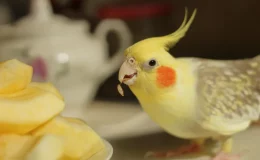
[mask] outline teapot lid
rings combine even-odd
[[[0,25],[0,38],[8,37],[11,38],[25,37],[50,36],[69,36],[82,34],[84,32],[89,29],[89,24],[82,20],[71,20],[65,16],[57,15],[53,13],[51,3],[50,5],[50,0],[31,0],[30,11],[29,15],[16,22],[16,23],[11,25],[11,24]]]

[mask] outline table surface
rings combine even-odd
[[[143,156],[147,151],[152,150],[161,150],[172,149],[179,146],[184,143],[187,143],[187,141],[182,140],[165,133],[163,130],[152,121],[149,118],[142,110],[138,104],[116,103],[111,102],[107,102],[95,101],[91,106],[87,108],[87,112],[81,114],[86,114],[85,119],[90,126],[100,135],[111,143],[114,149],[113,156],[111,160],[144,160]],[[259,156],[258,154],[260,146],[260,125],[258,126],[252,126],[247,130],[240,133],[234,136],[234,147],[233,152],[238,153],[246,151],[241,160],[259,160]],[[180,160],[206,160],[210,159],[206,156],[201,155],[201,156],[193,158],[174,158]]]

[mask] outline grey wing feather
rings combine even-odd
[[[250,125],[251,121],[255,121],[258,120],[260,112],[260,89],[259,85],[260,79],[260,57],[255,57],[257,58],[231,61],[223,61],[211,60],[197,59],[197,67],[196,72],[198,77],[197,82],[197,93],[198,102],[196,110],[196,117],[197,122],[207,129],[218,133],[222,135],[231,135],[245,129]]]

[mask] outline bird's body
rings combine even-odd
[[[176,58],[170,55],[167,51],[179,41],[184,36],[195,16],[196,10],[186,25],[186,17],[180,28],[175,32],[166,36],[146,39],[131,46],[125,51],[126,60],[121,67],[119,73],[119,78],[120,82],[127,84],[139,101],[145,112],[158,124],[167,132],[179,138],[194,140],[202,146],[204,141],[208,138],[218,139],[223,142],[222,151],[226,152],[230,152],[232,148],[232,135],[242,131],[249,127],[252,122],[258,120],[260,113],[260,56],[247,59],[235,60],[217,60],[198,58]]]
[[[151,90],[147,89],[146,88],[147,94],[139,94],[138,89],[144,89],[142,88],[131,88],[131,89],[138,99],[145,112],[157,123],[168,132],[173,135],[183,139],[206,138],[216,138],[219,136],[227,136],[241,131],[245,129],[250,125],[251,121],[255,121],[258,119],[260,107],[260,89],[257,85],[260,81],[260,76],[253,78],[252,75],[260,75],[260,57],[256,57],[252,59],[248,59],[232,61],[224,61],[204,59],[194,58],[176,58],[175,61],[179,61],[180,65],[179,68],[175,66],[176,72],[186,72],[177,78],[178,83],[178,87],[173,87],[163,92],[163,94],[157,94],[153,95]],[[211,115],[223,115],[223,120],[228,121],[217,127],[208,127],[207,124],[203,124],[203,116],[199,117],[200,111],[207,107]],[[204,102],[208,100],[212,103]],[[220,103],[222,99],[225,103]],[[156,93],[161,91],[155,91]],[[215,99],[215,102],[211,101]],[[234,112],[229,112],[230,110]]]
[[[206,130],[199,124],[195,121],[196,103],[196,95],[190,92],[196,92],[196,78],[192,75],[194,75],[194,68],[189,65],[190,59],[180,59],[181,64],[180,71],[186,70],[186,74],[182,77],[178,76],[177,81],[180,82],[178,87],[168,88],[161,94],[151,94],[163,91],[152,91],[148,87],[146,90],[148,94],[142,94],[139,90],[140,88],[131,88],[131,89],[138,99],[141,105],[144,110],[151,118],[151,119],[157,123],[169,133],[180,138],[188,139],[199,138],[205,138],[210,137],[212,133]],[[175,69],[178,73],[178,69]],[[173,93],[172,90],[176,90]]]

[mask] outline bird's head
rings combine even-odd
[[[159,89],[164,88],[168,88],[175,85],[177,76],[178,76],[175,69],[174,57],[172,57],[168,51],[172,47],[183,37],[184,37],[190,26],[196,14],[196,8],[194,11],[189,21],[187,23],[187,10],[185,7],[185,16],[183,22],[179,28],[174,33],[164,36],[160,37],[156,37],[145,39],[136,43],[125,50],[125,60],[122,65],[119,71],[119,81],[129,86],[132,91],[134,92],[139,89],[145,90],[146,92],[151,93],[155,92]]]

